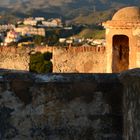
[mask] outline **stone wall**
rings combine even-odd
[[[53,67],[53,72],[60,73],[72,73],[76,72],[81,73],[92,73],[94,72],[99,73],[106,72],[106,60],[105,47],[72,47],[68,48],[52,47],[46,47],[26,48],[6,47],[0,47],[0,68],[8,69],[23,70],[29,70],[30,55],[28,54],[33,51],[37,52],[38,51],[43,53],[48,51],[53,53],[53,59],[52,57]]]
[[[35,75],[30,73],[9,71],[0,71],[0,129],[0,139],[3,140],[59,140],[122,140],[122,101],[121,103],[122,95],[122,85],[119,80],[117,74],[59,74],[39,75]]]
[[[7,69],[23,70],[27,70],[29,69],[29,65],[30,55],[29,56],[30,49],[28,48],[24,48],[8,47],[0,47],[0,68]]]
[[[140,67],[140,46],[138,46],[136,56],[136,63],[137,67]]]
[[[54,48],[53,53],[53,72],[60,73],[67,73],[65,72],[71,73],[75,72],[82,73],[105,73],[106,71],[106,58],[105,47],[76,47],[64,48],[60,47],[62,48]]]
[[[123,117],[124,123],[123,121],[124,140],[139,140],[140,138],[140,104],[140,69],[133,69],[133,70],[125,72],[123,72],[120,76],[121,83],[123,83],[124,90],[123,95]]]
[[[140,85],[139,87],[140,79],[140,69],[135,69],[133,70],[127,71],[120,74],[61,74],[37,75],[25,72],[4,70],[0,72],[0,140],[30,140],[34,139],[49,140],[140,140],[140,114]]]

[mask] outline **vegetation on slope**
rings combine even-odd
[[[93,24],[98,24],[109,19],[111,19],[111,18],[115,12],[114,10],[104,10],[106,11],[101,11],[89,14],[90,15],[86,16],[81,15],[77,17],[73,20],[74,23],[78,23],[79,25],[79,23],[92,25]]]
[[[83,29],[79,34],[75,35],[76,38],[84,38],[82,37],[87,38],[100,39],[104,39],[105,37],[105,30],[103,29],[97,29],[85,28],[87,29]]]

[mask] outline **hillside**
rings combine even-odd
[[[140,5],[140,1],[138,0],[91,0],[52,0],[54,1],[50,0],[1,0],[0,3],[0,14],[2,13],[6,14],[7,12],[8,14],[10,13],[19,17],[32,16],[36,16],[55,17],[61,17],[65,19],[72,20],[74,19],[74,22],[79,23],[83,23],[83,20],[90,24],[102,21],[103,20],[105,20],[109,18],[113,12],[113,10],[115,11],[122,7],[126,6],[135,5]],[[95,17],[101,17],[99,20],[98,18],[95,22]]]
[[[88,29],[84,29],[78,34],[74,36],[77,38],[84,38],[82,37],[87,38],[100,39],[101,39],[105,38],[105,30],[95,29],[90,29],[86,28]]]
[[[76,17],[73,21],[75,23],[91,24],[98,24],[102,22],[103,21],[105,21],[112,18],[113,14],[117,11],[115,10],[110,9],[102,11],[97,11],[93,13],[88,14],[87,16],[85,15],[80,15]]]

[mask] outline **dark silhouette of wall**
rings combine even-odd
[[[36,75],[29,73],[21,72],[5,71],[1,71],[2,75],[0,79],[0,136],[1,139],[38,139],[47,140],[45,139],[54,140],[118,140],[122,140],[122,130],[123,126],[122,117],[123,119],[122,110],[122,98],[123,88],[120,82],[117,74],[58,74],[40,75]]]

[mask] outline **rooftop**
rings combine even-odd
[[[115,13],[112,19],[112,20],[116,20],[123,21],[121,20],[125,21],[123,20],[132,21],[139,21],[140,19],[140,8],[138,7],[132,6],[134,7],[126,7],[121,9]]]

